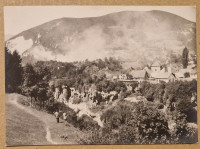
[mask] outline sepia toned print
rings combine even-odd
[[[7,146],[26,145],[79,144],[190,144],[197,143],[197,73],[196,44],[196,8],[191,6],[94,6],[8,6],[4,8],[5,40],[6,118],[6,142]]]

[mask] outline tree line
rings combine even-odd
[[[117,105],[103,112],[101,119],[104,123],[104,128],[91,128],[92,132],[85,138],[82,141],[83,144],[165,144],[188,143],[193,143],[197,142],[197,128],[191,127],[187,123],[193,123],[197,124],[197,120],[196,101],[197,84],[196,80],[188,82],[184,82],[180,81],[175,82],[155,84],[151,84],[147,82],[142,82],[140,92],[142,96],[146,97],[147,100],[136,102],[138,103],[132,103],[123,100],[119,101]],[[172,103],[175,103],[175,105],[172,109]],[[196,98],[191,102],[192,97]],[[165,110],[164,106],[168,107]]]
[[[62,85],[68,86],[67,94],[70,95],[70,91],[69,87],[73,87],[81,93],[86,91],[90,86],[94,85],[97,91],[102,92],[108,93],[112,91],[117,91],[117,93],[123,92],[124,94],[127,90],[125,83],[115,81],[107,80],[106,75],[104,74],[98,74],[98,71],[104,69],[110,71],[122,71],[122,67],[119,61],[113,58],[98,59],[93,61],[86,60],[81,62],[70,62],[72,63],[65,62],[65,63],[53,61],[39,61],[33,64],[27,64],[22,67],[22,60],[19,54],[15,50],[12,54],[7,48],[5,48],[6,58],[6,92],[17,92],[27,96],[31,98],[31,105],[35,100],[35,103],[39,103],[40,107],[45,107],[45,104],[53,103],[55,88],[59,88],[62,93]],[[99,104],[105,100],[98,94],[96,99]],[[49,82],[53,81],[54,83],[50,85]]]

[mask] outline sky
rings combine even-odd
[[[23,31],[44,23],[58,18],[67,17],[77,18],[92,17],[100,16],[115,12],[124,11],[143,11],[160,10],[172,13],[182,17],[193,22],[196,22],[196,7],[194,6],[5,6],[4,9],[4,23],[5,35],[13,36]]]

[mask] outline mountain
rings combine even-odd
[[[108,57],[114,57],[122,61],[127,66],[140,66],[151,62],[155,59],[158,59],[162,61],[166,61],[171,53],[178,55],[182,55],[182,51],[186,46],[189,50],[190,54],[196,54],[196,23],[187,20],[179,16],[163,11],[147,11],[143,12],[137,11],[123,11],[121,12],[113,13],[99,17],[79,18],[62,18],[51,21],[22,32],[6,41],[6,45],[9,49],[11,51],[17,50],[22,56],[24,64],[31,61],[35,62],[39,60],[54,60],[66,62],[86,60],[85,59],[91,60]]]

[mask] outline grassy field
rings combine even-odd
[[[23,96],[18,94],[7,94],[6,97],[6,143],[8,146],[21,145],[30,145],[63,144],[78,144],[80,139],[80,138],[84,137],[84,133],[79,130],[71,125],[65,126],[65,125],[62,120],[59,121],[62,121],[58,124],[54,116],[42,111],[38,111],[34,109],[29,106],[21,104],[21,103],[25,103],[22,101],[27,99]],[[63,136],[67,138],[65,138],[61,137]]]
[[[23,111],[23,110],[16,107],[16,106],[12,104],[6,103],[6,143],[8,146],[19,145],[42,145],[49,144],[45,137],[46,133],[44,123],[42,122],[32,115]]]

